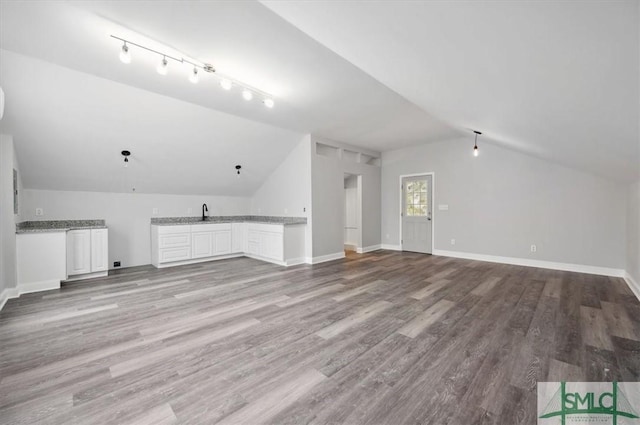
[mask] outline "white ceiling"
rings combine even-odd
[[[628,181],[640,179],[640,157],[638,152],[639,18],[637,2],[353,2],[349,1],[283,2],[145,1],[23,2],[0,0],[0,83],[7,96],[5,117],[0,123],[0,132],[14,135],[26,187],[67,190],[127,191],[134,185],[138,192],[251,195],[305,133],[381,151],[458,137],[473,128],[486,132],[481,139],[614,179]],[[118,60],[120,44],[108,35],[112,34],[212,63],[222,73],[229,74],[275,96],[276,108],[268,110],[257,101],[244,102],[237,91],[224,92],[211,77],[203,74],[197,86],[186,81],[189,69],[173,66],[166,77],[154,72],[158,57],[131,47],[133,62],[126,66]],[[125,148],[133,151],[135,163],[123,176],[119,151]],[[243,179],[237,180],[232,167],[243,163]]]
[[[0,73],[6,92],[7,107],[0,128],[13,134],[24,187],[38,189],[122,192],[153,193],[250,196],[303,138],[302,134],[224,113],[31,58],[1,50]],[[130,164],[126,169],[120,152],[125,149],[132,151]],[[236,175],[235,164],[243,165],[240,179]]]
[[[45,145],[54,145],[64,152],[74,145],[85,145],[94,138],[77,139],[77,134],[91,135],[95,129],[120,124],[109,120],[114,114],[96,115],[88,108],[74,108],[74,127],[65,129],[58,125],[55,133],[41,126],[42,133],[24,130],[42,120],[52,122],[59,109],[73,106],[69,102],[93,102],[80,95],[60,98],[57,94],[78,91],[78,85],[72,77],[54,81],[51,74],[64,74],[64,70],[49,71],[51,64],[110,80],[86,79],[86,84],[96,98],[111,97],[114,91],[126,93],[120,102],[115,98],[113,107],[129,114],[134,111],[124,98],[138,96],[149,97],[134,88],[175,99],[174,103],[165,98],[157,103],[149,98],[151,109],[144,111],[159,133],[168,134],[183,126],[181,112],[170,122],[153,119],[167,115],[158,105],[174,109],[183,108],[183,101],[209,108],[212,122],[220,117],[218,111],[266,124],[258,138],[243,141],[252,145],[251,154],[261,161],[265,170],[273,170],[282,159],[279,146],[266,141],[282,140],[282,128],[301,134],[308,133],[376,150],[398,147],[451,137],[460,133],[435,120],[422,110],[312,39],[257,2],[142,1],[42,2],[22,2],[2,1],[0,5],[0,48],[44,61],[30,77],[41,85],[39,101],[48,103],[55,98],[57,103],[44,108],[51,116],[34,116],[24,101],[29,93],[27,84],[16,84],[0,73],[0,81],[7,95],[7,120],[0,123],[0,130],[14,135],[27,184],[40,187],[53,186],[63,189],[80,190],[79,178],[55,178],[53,166],[48,177],[31,171],[36,161],[31,155]],[[187,81],[188,68],[174,63],[166,77],[154,72],[159,57],[131,46],[132,64],[124,65],[118,59],[121,43],[111,38],[111,34],[172,53],[181,54],[213,64],[220,73],[227,74],[274,95],[276,106],[270,111],[257,99],[251,102],[242,101],[238,89],[227,92],[220,88],[216,79],[202,72],[197,86]],[[177,149],[189,149],[196,158],[209,153],[193,140],[168,140],[156,150],[170,158]],[[206,133],[201,136],[206,137],[220,150],[235,152],[238,138],[218,137],[220,133]],[[226,133],[250,137],[244,130],[249,121],[226,119]],[[106,159],[75,152],[76,163],[86,163],[89,169]],[[120,131],[120,146],[132,146],[139,138],[139,134]],[[182,179],[177,186],[189,191],[205,189],[203,185]],[[3,67],[16,67],[18,56],[2,53]],[[211,188],[204,193],[219,193],[219,188],[234,182],[223,179],[211,183]],[[101,191],[108,183],[104,177],[95,176],[99,181],[85,185]],[[155,192],[167,190],[149,181],[147,189]],[[169,168],[169,162],[152,164],[159,169]],[[130,86],[130,94],[113,82]],[[254,185],[245,188],[248,193],[260,186]],[[256,173],[257,182],[267,175]],[[265,163],[272,156],[274,163]],[[18,111],[16,103],[25,109]],[[72,168],[65,174],[75,174]]]
[[[639,18],[638,1],[625,1],[345,1],[262,1],[265,5],[306,33],[429,113],[457,129],[477,129],[485,133],[482,139],[621,181],[640,180],[639,128]]]

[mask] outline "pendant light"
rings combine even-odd
[[[475,142],[473,150],[473,154],[476,158],[479,154],[479,151],[477,143],[477,139],[478,135],[481,135],[482,133],[478,131],[474,131],[475,135]]]
[[[131,62],[131,56],[129,52],[129,48],[126,43],[125,41],[121,49],[119,57],[122,62],[126,64],[132,63]]]

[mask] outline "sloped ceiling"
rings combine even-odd
[[[639,13],[636,1],[588,2],[475,2],[415,2],[289,1],[285,2],[137,1],[20,2],[0,0],[0,83],[6,94],[6,109],[0,132],[13,134],[26,187],[50,189],[128,191],[135,187],[138,192],[251,195],[306,133],[379,151],[467,136],[472,146],[471,128],[483,131],[480,143],[493,143],[623,182],[640,179],[639,126]],[[112,34],[212,63],[217,69],[274,95],[277,106],[269,111],[256,101],[244,102],[237,91],[222,91],[215,80],[204,75],[196,86],[187,81],[188,68],[173,66],[166,77],[154,72],[159,57],[132,49],[133,62],[126,66],[117,59],[120,46]],[[134,157],[125,175],[119,151],[130,148]],[[243,164],[243,178],[237,179],[234,164]]]
[[[485,132],[482,139],[620,181],[640,180],[639,117],[639,1],[622,1],[316,1],[262,1],[265,5],[304,32],[437,118],[457,129],[477,129]]]
[[[137,190],[147,192],[217,194],[251,194],[293,146],[307,133],[376,150],[381,150],[453,137],[461,133],[445,125],[302,32],[257,2],[144,1],[40,2],[1,1],[0,6],[0,83],[6,94],[6,115],[0,123],[0,132],[13,134],[26,187],[74,190],[122,190],[115,182],[121,166],[120,149],[130,148],[138,162]],[[197,86],[186,81],[190,69],[172,64],[167,76],[154,72],[159,57],[131,47],[133,62],[126,66],[117,59],[121,43],[111,38],[111,34],[214,64],[219,73],[229,74],[275,96],[276,106],[270,111],[257,100],[244,102],[238,90],[223,91],[215,79],[202,73]],[[232,167],[241,162],[248,178],[239,183]]]

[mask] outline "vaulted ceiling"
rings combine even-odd
[[[18,2],[1,0],[0,7],[0,83],[6,94],[6,108],[0,132],[13,134],[26,188],[127,191],[134,185],[139,192],[250,195],[307,133],[380,151],[460,137],[471,137],[470,128],[484,131],[483,140],[620,181],[640,179],[638,86],[640,78],[637,2],[362,2],[340,1],[236,2],[164,1]],[[166,77],[155,73],[158,56],[131,47],[132,63],[126,65],[117,60],[121,44],[112,35],[214,64],[217,70],[274,95],[276,107],[267,110],[258,100],[244,102],[237,90],[223,91],[212,77],[202,73],[198,85],[186,81],[190,68],[172,65]],[[124,148],[133,151],[132,166],[124,173],[119,152]],[[246,172],[237,180],[233,166],[239,162]]]
[[[483,138],[504,146],[622,181],[640,180],[639,2],[631,1],[327,1],[310,2],[262,1],[272,10],[315,39],[438,119],[457,129],[478,129],[485,133]]]

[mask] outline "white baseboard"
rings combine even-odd
[[[539,260],[527,259],[512,257],[507,257],[479,254],[453,251],[439,250],[433,250],[433,255],[444,256],[481,261],[533,267],[574,272],[591,274],[618,277],[624,277],[624,270],[620,269],[609,268],[585,265],[555,262]]]
[[[624,278],[629,287],[638,299],[639,301],[640,299],[640,284],[636,281],[633,278],[629,273],[625,271]]]
[[[173,267],[177,266],[194,264],[225,259],[235,258],[245,256],[250,256],[243,253],[234,253],[232,254],[222,255],[214,257],[207,257],[195,259],[185,260],[165,263],[151,264],[155,267],[160,269],[161,268]],[[255,258],[262,259],[257,257]]]
[[[60,288],[60,280],[55,279],[49,280],[34,282],[23,284],[19,284],[16,289],[17,289],[20,295],[36,292],[51,290]]]
[[[356,252],[361,254],[381,249],[381,245],[379,244],[377,245],[373,245],[361,248],[357,248],[356,251]]]
[[[33,282],[26,284],[22,284],[15,288],[6,288],[0,295],[0,312],[9,299],[17,298],[24,294],[25,294],[56,289],[60,289],[60,280],[47,280],[43,281]]]
[[[298,258],[297,258],[286,260],[285,263],[286,266],[292,266],[306,263],[306,258],[302,257]]]
[[[401,245],[387,244],[382,244],[381,247],[381,249],[399,251],[403,250],[402,249]]]
[[[16,288],[5,288],[0,295],[0,312],[8,300],[12,298],[16,298],[20,295]]]
[[[317,264],[321,263],[335,260],[345,258],[345,254],[344,251],[342,251],[335,253],[316,257],[310,258],[306,257],[306,262],[309,264]]]

